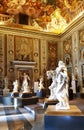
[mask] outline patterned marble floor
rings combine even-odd
[[[25,106],[25,108],[21,108],[15,109],[11,104],[11,106],[0,104],[0,130],[44,130],[44,120],[43,122],[44,118],[43,119],[44,115],[44,110],[40,109],[42,110],[38,110],[37,116],[36,114],[36,119],[35,121],[35,116],[33,115],[32,114],[32,113],[27,110]],[[77,105],[84,115],[84,99],[77,98],[75,99],[74,99],[69,102],[71,106],[72,105]]]
[[[12,105],[10,106],[5,106],[2,104],[0,104],[0,130],[31,130],[33,126],[34,122],[34,116],[30,113],[32,112],[30,112],[24,108],[19,108],[15,109]]]

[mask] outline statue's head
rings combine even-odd
[[[60,69],[58,70],[65,71],[66,71],[67,68],[64,62],[63,61],[59,61],[58,63],[58,67],[56,67]]]
[[[58,64],[58,66],[65,66],[65,63],[63,61],[59,61]]]
[[[55,75],[55,71],[54,70],[50,70],[46,72],[47,78],[48,79],[54,78],[52,77]]]

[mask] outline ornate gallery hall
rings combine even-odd
[[[84,0],[0,0],[0,130],[72,130],[84,130],[84,83]]]

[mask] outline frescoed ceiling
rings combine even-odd
[[[41,30],[48,32],[53,32],[57,34],[63,33],[62,32],[67,26],[79,16],[83,14],[84,12],[84,0],[0,0],[0,14],[6,14],[4,15],[14,16],[19,14],[21,14],[19,13],[28,15],[29,18],[32,19],[32,23],[30,25]]]

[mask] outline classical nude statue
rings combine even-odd
[[[13,91],[14,92],[18,92],[18,80],[15,80],[13,83],[14,86]]]
[[[30,78],[26,73],[24,73],[24,77],[22,85],[23,92],[30,92],[29,83],[27,82],[31,79]]]
[[[42,91],[40,90],[44,89],[43,82],[43,77],[40,77],[39,87],[39,91]]]
[[[68,78],[67,69],[64,63],[62,62],[64,61],[59,61],[58,66],[55,71],[54,69],[52,73],[52,71],[49,72],[48,70],[47,73],[48,78],[50,78],[49,75],[50,77],[49,73],[51,73],[52,82],[50,86],[49,87],[51,94],[49,98],[50,99],[54,100],[57,99],[58,101],[58,103],[56,105],[56,109],[69,109],[70,107],[69,108],[68,93]]]

